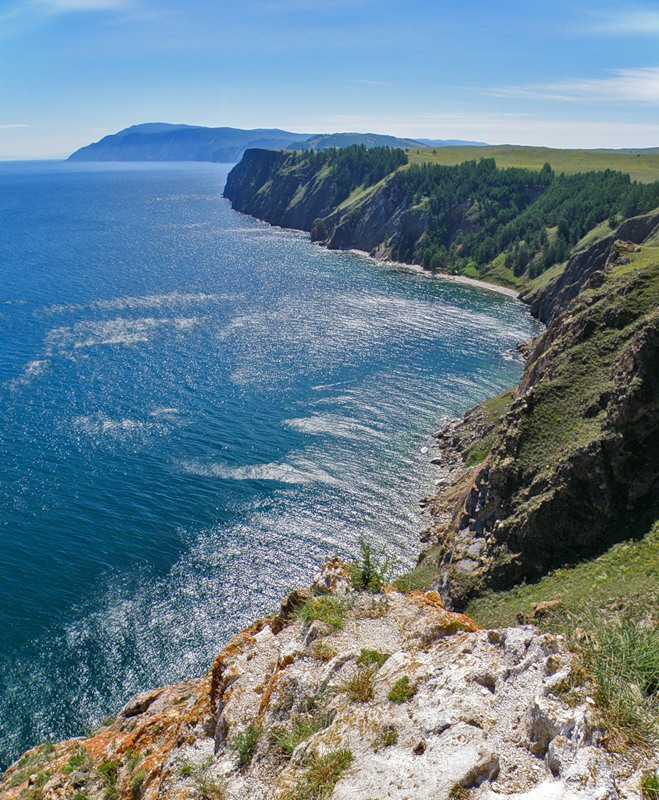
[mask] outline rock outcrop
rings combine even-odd
[[[562,639],[527,627],[482,631],[468,618],[445,610],[436,591],[404,593],[389,588],[377,595],[353,592],[344,567],[335,561],[315,580],[315,591],[296,592],[282,604],[282,611],[235,635],[217,658],[208,676],[137,695],[111,722],[89,737],[33,749],[6,772],[0,790],[3,800],[95,800],[103,798],[263,800],[325,798],[337,800],[471,798],[478,800],[550,798],[611,800],[635,795],[643,755],[612,756],[603,749],[595,711]],[[306,603],[302,617],[293,610]]]

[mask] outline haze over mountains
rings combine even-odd
[[[258,129],[248,130],[226,127],[211,128],[191,125],[160,123],[147,123],[129,127],[78,150],[69,156],[69,160],[84,161],[209,161],[230,163],[239,161],[245,151],[250,148],[309,149],[322,150],[331,147],[342,147],[354,144],[363,144],[368,148],[380,146],[399,147],[438,147],[446,145],[481,145],[485,143],[456,140],[418,140],[368,133],[346,133],[320,134],[298,133],[276,129]]]

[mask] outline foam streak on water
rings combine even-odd
[[[402,570],[414,561],[421,526],[417,500],[432,488],[433,469],[420,450],[447,419],[515,382],[521,366],[510,350],[535,330],[524,308],[507,298],[377,264],[356,254],[324,252],[299,233],[276,229],[232,212],[220,193],[228,169],[220,165],[84,165],[47,163],[0,165],[0,343],[0,503],[0,766],[37,740],[80,734],[138,690],[205,671],[217,650],[235,630],[271,609],[292,586],[308,583],[315,568],[333,552],[348,557],[362,533],[391,550]]]

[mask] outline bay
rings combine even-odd
[[[311,244],[306,234],[277,229],[233,211],[221,195],[228,164],[87,164],[35,162],[0,165],[0,768],[37,741],[80,734],[117,709],[133,692],[202,672],[234,631],[273,608],[292,587],[309,583],[315,569],[331,554],[351,557],[361,534],[392,553],[401,572],[414,563],[422,524],[417,501],[433,489],[432,432],[475,403],[513,384],[522,368],[513,348],[538,330],[524,307],[511,299],[378,263],[357,254],[330,252]]]

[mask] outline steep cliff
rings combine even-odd
[[[603,733],[585,682],[562,638],[530,627],[483,631],[467,618],[444,610],[436,592],[406,594],[389,588],[375,595],[354,591],[343,564],[333,561],[318,576],[311,591],[296,592],[284,601],[280,613],[260,621],[231,639],[206,677],[136,695],[109,723],[88,737],[34,748],[5,773],[0,789],[3,800],[176,800],[354,800],[370,798],[397,800],[504,800],[618,800],[633,797],[648,756],[637,750],[615,755],[602,748]]]
[[[460,608],[471,595],[487,588],[506,588],[521,580],[538,578],[551,568],[600,552],[616,540],[642,534],[656,518],[659,477],[659,210],[624,223],[615,234],[574,253],[561,276],[535,299],[535,311],[549,323],[545,332],[529,346],[523,375],[500,418],[487,413],[487,404],[448,428],[440,438],[441,462],[454,467],[451,478],[429,505],[435,522],[424,537],[431,543],[425,555],[440,565],[435,580],[447,600]]]

